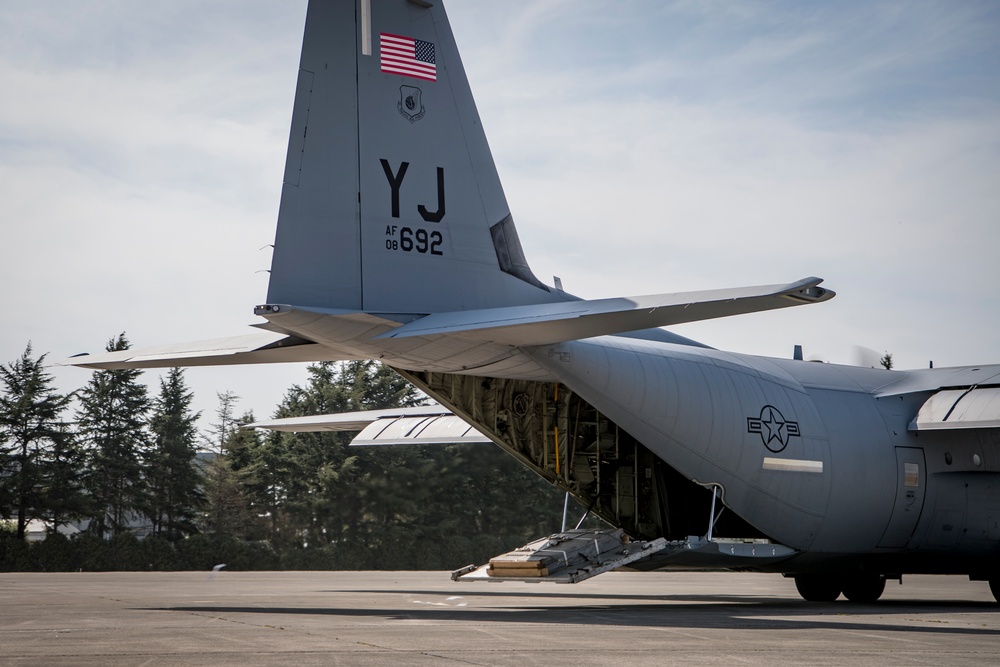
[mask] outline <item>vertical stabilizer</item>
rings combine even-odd
[[[362,309],[357,130],[358,114],[355,7],[353,1],[311,1],[308,7],[290,133],[267,300],[271,303],[290,303],[357,310]]]
[[[308,9],[267,302],[384,313],[424,313],[507,306],[564,300],[566,296],[539,283],[527,266],[442,2],[407,0],[311,0]]]

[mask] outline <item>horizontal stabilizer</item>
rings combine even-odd
[[[395,339],[460,334],[465,338],[512,345],[541,345],[605,335],[609,335],[825,301],[835,296],[834,292],[818,287],[822,279],[811,277],[789,284],[748,287],[633,297],[626,297],[432,314],[381,334],[376,339]]]
[[[140,349],[135,349],[97,354],[82,354],[60,361],[59,365],[71,365],[85,368],[113,370],[133,368],[158,368],[292,362],[308,362],[349,360],[355,358],[294,336],[264,332],[253,334]]]
[[[466,422],[442,406],[434,405],[408,408],[385,409],[287,418],[256,422],[247,426],[283,432],[312,432],[361,431],[351,442],[351,446],[414,444],[486,443],[491,441]]]

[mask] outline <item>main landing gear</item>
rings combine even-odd
[[[886,579],[883,575],[862,574],[846,575],[820,574],[801,574],[794,577],[796,588],[803,599],[812,602],[833,602],[842,594],[850,601],[858,603],[873,603],[878,600],[884,591]],[[998,590],[994,589],[994,595]]]
[[[885,589],[886,579],[884,575],[872,574],[858,574],[844,575],[811,573],[813,574],[784,575],[794,578],[796,588],[803,599],[812,602],[834,602],[842,594],[851,602],[866,604],[874,603],[880,598]],[[1000,575],[988,579],[990,589],[996,601],[1000,604]],[[986,577],[970,577],[979,581]]]

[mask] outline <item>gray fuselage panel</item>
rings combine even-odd
[[[897,504],[897,496],[934,503],[933,478],[924,465],[906,468],[918,472],[915,490],[905,486],[896,450],[918,451],[922,444],[904,429],[908,412],[917,410],[921,400],[877,399],[872,390],[891,381],[890,372],[805,362],[783,361],[666,344],[606,337],[563,344],[532,353],[536,361],[632,434],[659,457],[691,480],[723,486],[725,504],[768,537],[797,549],[831,553],[868,553],[885,549],[895,551],[919,546],[928,512]],[[987,511],[980,522],[986,531],[989,518]],[[984,487],[979,495],[997,493]]]

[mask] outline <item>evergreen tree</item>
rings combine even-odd
[[[230,459],[232,469],[241,470],[247,469],[253,465],[255,451],[262,444],[263,438],[261,430],[245,427],[256,421],[253,411],[248,411],[232,420],[233,427],[223,441],[222,450]]]
[[[115,537],[125,532],[129,522],[149,507],[149,497],[145,484],[143,463],[149,455],[149,435],[146,428],[146,419],[150,404],[146,387],[138,382],[142,371],[135,369],[96,371],[80,395],[81,408],[78,413],[79,433],[88,451],[88,470],[84,484],[91,497],[92,503],[90,530],[103,538],[109,532]],[[106,350],[111,352],[129,349],[129,342],[123,333],[109,341]]]
[[[87,516],[91,503],[90,497],[84,492],[83,483],[86,466],[86,457],[76,435],[67,424],[63,424],[57,433],[52,437],[50,445],[44,453],[44,468],[42,494],[44,516],[54,530],[67,523]]]
[[[237,427],[232,430],[225,441],[224,452],[230,468],[240,481],[246,512],[245,533],[248,540],[273,540],[277,532],[276,518],[280,514],[277,505],[275,480],[278,463],[270,458],[271,449],[265,450],[265,438],[260,430],[244,427],[256,421],[252,411],[248,411],[233,421]]]
[[[16,517],[17,537],[23,540],[27,523],[33,518],[53,518],[53,508],[57,508],[55,515],[62,518],[79,507],[79,489],[76,478],[65,468],[66,461],[72,461],[74,445],[67,424],[60,419],[72,396],[57,394],[51,386],[53,378],[44,368],[45,354],[34,359],[30,342],[19,359],[0,367],[0,382],[3,386],[3,393],[0,397],[0,449],[3,459],[0,481],[4,503],[4,515]],[[54,490],[53,483],[63,485]]]
[[[217,537],[243,539],[251,536],[254,523],[254,514],[251,505],[252,471],[250,467],[249,452],[260,437],[256,432],[241,427],[255,420],[251,412],[246,413],[240,418],[234,418],[236,404],[240,397],[228,391],[217,394],[219,406],[216,412],[218,421],[210,427],[211,437],[205,437],[207,445],[213,451],[204,458],[204,510],[201,523],[203,531]]]
[[[204,465],[204,503],[205,511],[202,517],[202,528],[205,533],[221,538],[246,539],[251,518],[245,493],[242,476],[231,468],[227,457],[220,455],[207,459]]]
[[[893,362],[893,356],[890,352],[886,352],[881,358],[879,362],[881,366],[887,370],[892,370],[894,365]]]
[[[209,427],[209,437],[204,438],[208,450],[221,453],[224,449],[227,441],[236,427],[234,415],[236,405],[240,397],[233,392],[228,391],[216,393],[220,405],[216,410],[217,421]]]
[[[154,533],[175,541],[196,531],[194,520],[203,500],[200,469],[195,465],[197,431],[195,425],[199,415],[191,412],[192,394],[186,386],[181,369],[173,367],[160,382],[160,392],[154,403],[149,423],[153,444],[148,460],[147,480],[149,495],[149,506],[147,513],[152,522]]]
[[[328,566],[342,568],[447,568],[486,558],[559,529],[563,495],[494,446],[466,444],[348,448],[351,434],[324,432],[318,433],[272,433],[256,451],[261,473],[268,481],[266,488],[274,543],[279,546],[331,546],[335,557]],[[275,418],[417,405],[424,397],[390,368],[371,361],[340,364],[326,363],[310,366],[307,385],[291,387],[277,411]]]
[[[330,543],[342,544],[350,539],[360,544],[364,541],[356,535],[371,507],[362,501],[367,495],[358,483],[385,468],[373,461],[386,455],[363,449],[347,450],[351,438],[347,433],[272,433],[257,453],[258,469],[267,474],[262,488],[263,499],[268,503],[272,542],[279,545],[320,545]],[[388,367],[373,361],[354,361],[342,363],[325,362],[308,366],[309,379],[305,387],[292,386],[275,414],[276,418],[417,405],[423,398],[417,390]]]

